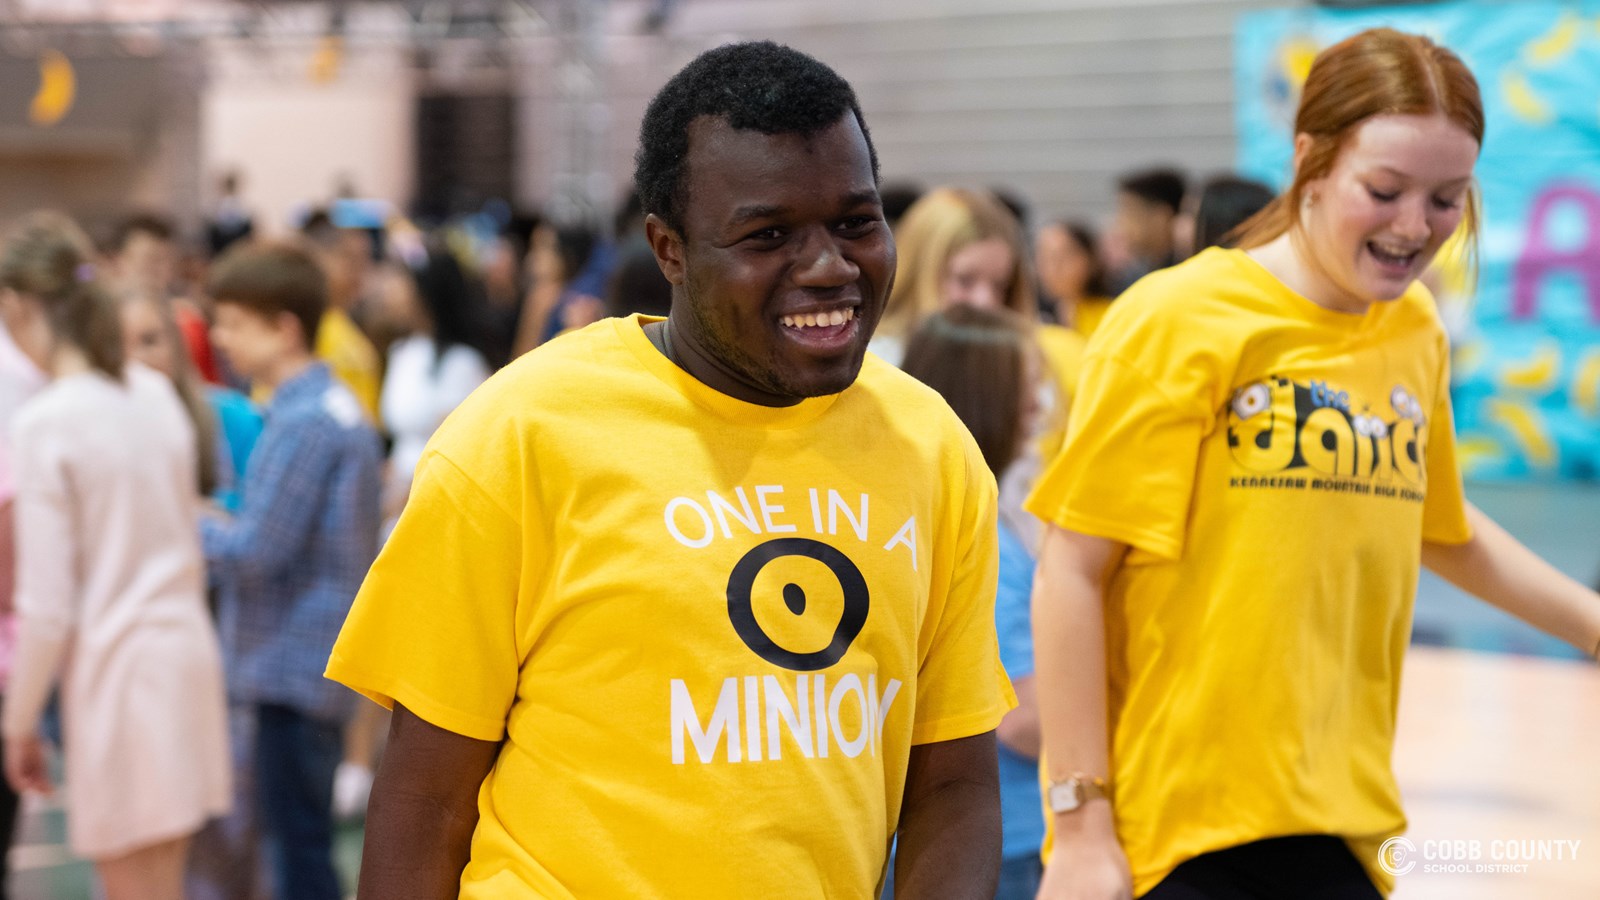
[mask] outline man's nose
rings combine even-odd
[[[859,268],[845,256],[835,236],[824,230],[807,234],[800,248],[800,255],[795,268],[795,282],[803,286],[827,288],[844,286],[859,278]]]

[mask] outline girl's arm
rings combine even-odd
[[[1600,652],[1600,595],[1561,572],[1529,550],[1470,502],[1466,511],[1474,536],[1464,544],[1423,543],[1423,565],[1459,588],[1584,651],[1592,657]]]
[[[1106,657],[1103,604],[1105,586],[1125,555],[1127,545],[1049,526],[1041,548],[1032,604],[1035,645],[1035,681],[1047,776],[1054,782],[1076,774],[1107,779],[1112,799],[1091,799],[1071,812],[1054,814],[1054,844],[1039,895],[1040,900],[1071,897],[1086,900],[1125,900],[1132,895],[1128,863],[1116,835],[1111,803],[1115,802],[1116,785],[1110,782]]]

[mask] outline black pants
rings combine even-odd
[[[1302,835],[1263,840],[1201,855],[1183,863],[1140,900],[1337,900],[1384,900],[1342,838],[1324,835]]]
[[[9,852],[13,840],[19,805],[19,797],[11,788],[8,781],[0,773],[0,900],[6,900],[9,896],[9,883],[10,875],[8,861]],[[3,772],[3,754],[0,754],[0,772]],[[3,707],[3,698],[0,698],[0,707]]]

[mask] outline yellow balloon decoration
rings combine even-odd
[[[344,46],[342,38],[336,35],[329,35],[320,39],[312,57],[310,68],[310,79],[315,84],[326,85],[337,79],[344,55]]]
[[[65,55],[53,49],[45,49],[41,55],[39,63],[40,79],[39,87],[30,104],[29,117],[33,124],[44,127],[53,126],[62,120],[72,108],[76,93],[76,81],[73,67]]]

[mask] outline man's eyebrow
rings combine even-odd
[[[737,227],[752,221],[780,217],[790,212],[790,207],[778,205],[765,205],[753,204],[736,208],[727,223],[729,227]],[[855,207],[865,204],[878,205],[882,202],[876,189],[865,188],[857,191],[853,191],[841,197],[841,207]]]
[[[847,194],[843,199],[843,205],[853,207],[863,204],[880,205],[882,201],[879,192],[875,189],[863,189]]]
[[[788,211],[788,207],[772,205],[748,205],[737,208],[728,221],[728,225],[735,227],[756,220],[778,217]]]

